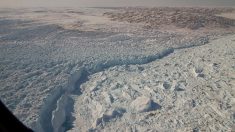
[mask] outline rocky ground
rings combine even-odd
[[[166,28],[147,28],[146,22],[129,22],[119,17],[121,16],[126,19],[126,14],[118,14],[118,22],[108,18],[123,11],[123,8],[83,8],[79,9],[61,8],[52,9],[36,8],[34,9],[0,9],[0,98],[7,106],[22,122],[36,131],[94,131],[156,131],[168,131],[209,130],[230,131],[234,122],[234,60],[234,20],[215,15],[224,12],[230,12],[231,9],[187,8],[180,9],[176,8],[165,8],[137,9],[143,12],[154,9],[156,17],[159,13],[167,15],[162,21],[170,22],[166,18],[173,12],[188,15],[182,17],[201,16],[206,21],[204,26],[196,29],[188,28],[188,24],[197,23],[197,19],[188,19],[185,26],[178,26],[174,23]],[[152,19],[144,19],[137,13],[139,18],[148,21]],[[203,15],[205,11],[213,16]],[[191,9],[191,13],[186,13]],[[211,20],[219,20],[214,22]]]

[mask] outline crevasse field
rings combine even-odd
[[[81,8],[77,9],[65,8],[44,8],[28,9],[0,9],[0,98],[6,105],[23,123],[37,132],[88,131],[220,131],[233,131],[235,120],[235,38],[234,34],[235,28],[234,9],[214,8]]]

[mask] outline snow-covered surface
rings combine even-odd
[[[178,29],[156,30],[144,29],[142,24],[133,24],[125,22],[114,22],[103,16],[103,12],[112,11],[112,9],[82,8],[78,9],[0,9],[0,28],[0,98],[7,106],[22,122],[36,131],[60,131],[69,130],[73,131],[102,130],[120,130],[124,131],[133,130],[145,131],[149,130],[172,131],[177,129],[181,131],[204,129],[230,131],[234,122],[234,65],[235,36],[221,37],[232,33],[232,29],[206,30],[201,29],[196,32]],[[208,44],[208,42],[215,38],[219,39]]]
[[[163,58],[144,65],[134,65],[116,66],[95,74],[88,76],[88,81],[81,85],[82,95],[78,97],[76,102],[75,115],[76,119],[74,123],[75,127],[73,130],[79,130],[83,131],[88,130],[121,131],[146,131],[150,130],[155,131],[191,131],[195,130],[208,131],[231,131],[234,121],[235,100],[234,96],[235,92],[235,57],[235,35],[211,42],[203,46],[178,50]],[[122,110],[120,112],[114,110]],[[111,112],[112,114],[106,114]]]
[[[235,19],[235,12],[232,12],[228,13],[223,13],[218,16],[221,16],[226,18]]]

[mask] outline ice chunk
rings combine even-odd
[[[161,108],[161,106],[154,102],[149,98],[144,96],[140,97],[139,97],[134,100],[131,104],[132,109],[136,112],[146,112],[157,109]]]

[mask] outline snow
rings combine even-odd
[[[147,112],[152,110],[156,110],[154,108],[154,103],[150,98],[143,96],[144,97],[139,97],[134,100],[131,104],[130,106],[135,110],[133,111],[140,112]]]
[[[234,54],[235,42],[233,41],[234,35],[217,40],[202,46],[177,50],[164,58],[141,65],[133,65],[115,66],[89,76],[87,81],[81,85],[82,90],[82,94],[76,102],[75,119],[73,131],[82,130],[113,131],[138,130],[136,131],[159,130],[172,131],[176,130],[183,131],[190,131],[194,129],[207,130],[230,131],[233,124],[234,104],[234,85],[233,78],[235,74],[234,69]],[[98,118],[106,111],[120,107],[126,111],[121,117],[117,117],[111,121],[104,121],[95,126],[90,124],[95,123]],[[97,109],[89,106],[94,105],[94,101],[101,108],[95,117],[89,114],[97,111]],[[91,91],[89,87],[97,87]],[[105,80],[100,79],[105,78]]]
[[[144,131],[148,129],[153,130],[177,130],[187,131],[193,129],[230,131],[234,120],[234,65],[234,40],[235,36],[221,37],[230,34],[232,30],[201,30],[197,32],[179,31],[174,29],[158,30],[159,29],[143,30],[143,24],[133,24],[122,22],[114,22],[102,15],[106,11],[116,11],[111,9],[83,8],[79,9],[49,9],[43,12],[35,9],[18,9],[1,12],[0,25],[0,98],[15,115],[26,125],[37,131],[80,131],[96,130],[107,131],[119,129],[124,131],[133,130]],[[221,38],[212,42],[216,38]]]

